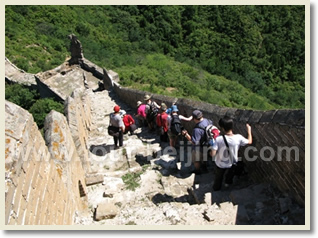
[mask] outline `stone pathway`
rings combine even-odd
[[[162,151],[169,144],[160,142],[159,137],[155,134],[150,134],[146,128],[138,128],[136,135],[124,135],[124,148],[114,150],[112,137],[107,134],[107,127],[109,123],[109,114],[113,111],[113,107],[117,104],[129,114],[133,115],[134,111],[118,100],[111,91],[90,92],[92,103],[92,121],[95,129],[90,132],[90,157],[92,172],[101,177],[104,182],[88,186],[88,199],[91,217],[76,216],[76,224],[87,225],[203,225],[210,226],[212,230],[214,225],[257,225],[304,224],[304,210],[296,205],[288,196],[280,193],[267,184],[252,184],[247,175],[235,180],[231,187],[217,192],[212,192],[213,176],[213,164],[211,163],[206,172],[200,175],[190,174],[186,175],[179,170],[184,167],[178,160],[178,156],[172,156]]]

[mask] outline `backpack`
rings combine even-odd
[[[150,102],[152,103],[148,104],[149,108],[147,115],[146,114],[147,119],[152,120],[156,117],[158,113],[158,109],[154,104],[154,102]]]
[[[200,129],[204,130],[204,134],[200,141],[200,145],[203,146],[213,146],[213,145],[215,142],[216,137],[218,137],[220,133],[220,132],[217,127],[212,124],[212,121],[210,121],[210,124],[208,126],[204,127],[197,125],[196,128],[200,128]]]
[[[172,119],[171,120],[170,130],[174,135],[178,135],[181,134],[182,128],[181,122],[178,115],[171,115]]]

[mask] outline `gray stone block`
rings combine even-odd
[[[253,113],[253,111],[251,110],[239,110],[238,114],[237,117],[238,115],[238,120],[241,122],[246,122],[244,123],[248,122]]]
[[[103,183],[104,181],[104,176],[101,174],[86,174],[85,179],[86,181],[85,182],[87,186],[96,184]]]
[[[291,111],[289,110],[277,110],[273,118],[272,122],[274,123],[285,124],[287,120],[289,117],[289,115]]]
[[[262,117],[264,112],[262,111],[253,111],[252,115],[251,116],[248,121],[250,123],[259,123],[259,122]]]
[[[118,208],[113,204],[108,202],[104,202],[106,203],[99,204],[96,209],[96,211],[95,220],[98,221],[105,219],[110,219],[114,218],[117,214],[118,212]]]
[[[272,110],[270,111],[265,111],[262,116],[259,122],[260,123],[270,123],[273,119],[273,118],[275,115],[277,111],[278,110]]]
[[[293,126],[300,126],[304,127],[305,125],[305,110],[292,110],[289,115],[288,120],[287,118],[286,124]]]

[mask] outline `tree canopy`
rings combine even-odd
[[[259,109],[288,108],[305,108],[305,7],[300,5],[237,5],[233,6],[229,5],[145,6],[114,6],[43,6],[39,5],[21,6],[6,5],[5,10],[5,39],[6,56],[19,67],[31,73],[48,70],[61,64],[69,55],[69,41],[66,36],[73,32],[82,43],[85,57],[100,66],[118,72],[123,85],[175,96],[192,98],[224,106]]]

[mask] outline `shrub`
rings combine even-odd
[[[134,173],[128,173],[122,176],[122,179],[125,184],[127,189],[134,191],[135,191],[136,188],[140,186],[139,182],[140,180],[140,176],[142,172],[138,172]]]
[[[33,104],[40,96],[36,91],[37,90],[31,90],[24,86],[19,84],[13,84],[11,85],[6,83],[5,86],[5,99],[18,105],[27,110],[29,110]]]
[[[43,128],[44,126],[44,121],[47,114],[52,110],[59,111],[57,112],[63,113],[64,109],[64,105],[58,102],[57,102],[50,98],[45,98],[37,101],[33,104],[29,111],[32,113],[33,117],[39,128]]]

